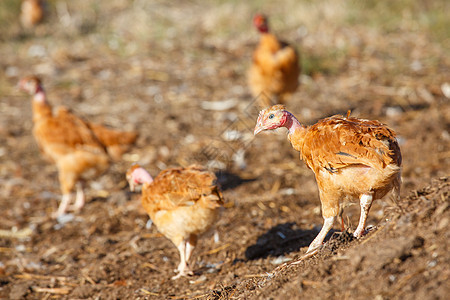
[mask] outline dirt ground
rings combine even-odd
[[[19,1],[3,0],[0,5],[0,206],[0,299],[316,299],[447,299],[450,292],[449,220],[450,120],[450,53],[448,1],[401,1],[401,5],[383,1],[368,1],[364,4],[347,1],[273,1],[266,2],[202,1],[49,1],[47,21],[32,30],[21,29],[18,21]],[[302,57],[301,86],[286,105],[304,124],[311,124],[321,118],[351,110],[353,116],[383,121],[397,131],[403,156],[403,180],[401,200],[397,203],[388,197],[374,203],[367,222],[375,228],[358,241],[350,238],[359,218],[359,205],[348,207],[344,214],[348,231],[340,233],[338,223],[319,254],[294,265],[323,225],[317,188],[313,175],[289,144],[284,131],[252,137],[258,109],[247,88],[245,75],[258,37],[251,25],[251,17],[257,11],[270,13],[272,27],[278,35],[296,45]],[[32,124],[30,98],[15,89],[20,76],[36,74],[42,78],[50,101],[54,106],[64,105],[90,120],[125,129],[136,129],[140,134],[137,145],[102,176],[88,184],[86,205],[82,211],[59,223],[48,216],[58,207],[60,194],[56,168],[43,159],[31,134]],[[219,240],[214,240],[214,230],[200,239],[191,262],[196,275],[174,281],[171,277],[179,259],[177,249],[152,226],[140,205],[138,194],[129,192],[124,173],[133,162],[139,162],[155,176],[166,167],[201,163],[217,173],[227,203],[215,227]]]

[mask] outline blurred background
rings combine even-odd
[[[209,1],[79,0],[75,1],[45,0],[42,20],[36,24],[27,23],[21,16],[21,0],[1,0],[0,5],[0,185],[0,204],[6,208],[0,214],[3,229],[34,227],[50,236],[32,235],[32,241],[4,240],[1,245],[4,249],[23,245],[34,248],[33,254],[26,251],[19,255],[7,252],[2,267],[8,275],[31,271],[46,273],[51,270],[74,276],[56,257],[63,254],[82,260],[96,262],[94,256],[83,256],[86,249],[103,253],[101,242],[90,240],[96,234],[119,242],[126,231],[138,236],[148,218],[138,207],[140,202],[127,191],[124,172],[131,163],[139,162],[155,175],[168,166],[187,165],[194,162],[203,164],[217,172],[230,206],[219,224],[228,248],[227,253],[219,252],[216,259],[239,258],[260,235],[279,223],[293,222],[310,230],[322,224],[316,185],[312,172],[306,168],[288,142],[284,132],[254,138],[252,132],[257,116],[245,76],[260,36],[252,25],[252,16],[260,11],[268,16],[272,32],[295,47],[299,52],[301,65],[300,86],[285,105],[304,124],[312,124],[321,118],[350,111],[352,116],[378,120],[387,124],[397,132],[403,156],[403,197],[428,184],[433,179],[450,175],[450,1],[441,0],[357,1],[321,1],[295,0],[273,1]],[[89,120],[128,130],[135,129],[140,133],[139,144],[107,173],[92,184],[86,209],[77,223],[66,224],[63,232],[46,217],[57,205],[59,189],[55,167],[43,159],[32,136],[32,115],[29,97],[16,90],[18,79],[31,73],[41,77],[51,105],[65,105]],[[141,241],[143,258],[135,258],[137,265],[149,259],[167,272],[174,262],[162,261],[165,246],[174,258],[177,250],[161,237],[160,247],[149,240]],[[135,272],[114,260],[101,260],[100,265],[115,264],[114,271],[94,271],[86,267],[85,274],[96,283],[111,284]],[[34,265],[6,263],[18,258],[40,261],[50,240],[61,241],[48,260]],[[382,220],[392,202],[376,204],[368,218],[373,224]],[[136,273],[149,275],[148,280],[127,283],[134,288],[159,280],[159,276],[148,266]],[[85,248],[66,253],[64,243],[81,241]],[[160,282],[158,293],[166,295],[178,287]],[[355,227],[360,210],[353,206],[347,214]],[[233,282],[226,270],[214,282]],[[200,287],[206,290],[215,286],[209,277]],[[7,296],[16,282],[10,280],[3,291]],[[203,245],[203,251],[210,251],[215,245]],[[257,265],[252,265],[256,273],[261,271]],[[231,243],[240,236],[238,245]],[[135,208],[125,208],[132,202]]]

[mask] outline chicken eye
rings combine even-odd
[[[268,118],[271,119],[275,118],[274,117],[274,114],[270,114]]]

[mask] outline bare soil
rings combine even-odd
[[[194,1],[174,3],[135,1],[98,1],[94,4],[79,0],[62,7],[63,1],[49,1],[49,18],[32,32],[21,29],[17,22],[18,6],[10,1],[8,24],[0,22],[0,206],[0,299],[236,299],[447,299],[449,294],[449,260],[450,74],[449,40],[435,35],[419,19],[446,1],[435,1],[420,10],[408,1],[398,18],[384,27],[356,18],[350,19],[352,9],[339,2],[332,13],[328,9],[329,2],[287,1],[282,8],[275,2],[262,5],[221,2],[205,4]],[[259,108],[247,89],[245,76],[257,38],[250,21],[255,10],[272,12],[275,32],[297,46],[302,56],[303,73],[300,88],[287,103],[288,109],[307,125],[333,114],[345,114],[350,108],[353,116],[379,120],[391,126],[398,134],[403,157],[403,182],[400,202],[387,198],[373,204],[368,222],[374,228],[358,241],[350,236],[359,219],[359,205],[348,207],[344,213],[347,230],[341,234],[338,223],[319,254],[295,264],[323,225],[314,174],[299,160],[299,155],[291,147],[284,131],[253,137],[252,132]],[[123,129],[135,129],[141,133],[136,147],[120,161],[86,187],[88,202],[82,211],[59,223],[48,216],[58,207],[60,194],[56,168],[42,158],[31,133],[32,123],[30,99],[14,89],[20,77],[32,73],[41,75],[51,104],[68,106],[87,119]],[[226,207],[215,227],[220,240],[214,241],[214,231],[207,233],[199,242],[191,262],[196,275],[171,281],[179,258],[177,249],[149,223],[136,194],[130,193],[124,175],[128,167],[136,160],[156,176],[165,167],[202,163],[217,173],[226,201]],[[384,14],[382,8],[359,8],[361,13]]]

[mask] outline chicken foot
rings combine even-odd
[[[178,273],[177,275],[172,277],[171,279],[174,280],[179,278],[183,276],[186,276],[193,275],[193,273],[190,269],[187,263],[192,252],[195,246],[195,245],[191,244],[190,241],[183,240],[177,247],[179,251],[180,257],[180,262],[175,272],[179,272]]]
[[[69,193],[67,194],[63,194],[62,197],[61,202],[56,212],[52,213],[52,218],[56,219],[57,218],[65,214],[66,210],[67,210],[71,200],[71,194]]]
[[[322,245],[323,241],[333,225],[336,217],[332,216],[333,217],[324,218],[324,223],[320,232],[319,233],[310,245],[306,253],[307,254],[314,251],[319,249]]]

